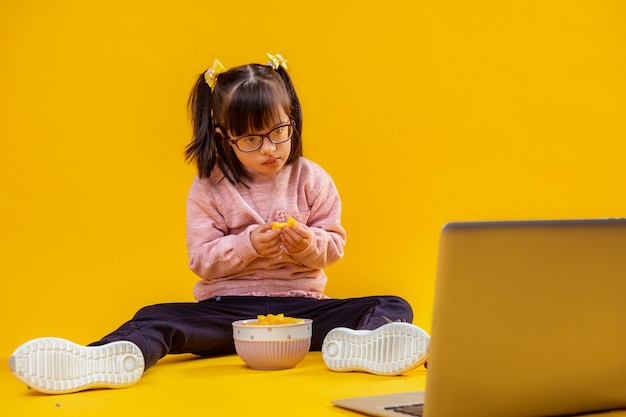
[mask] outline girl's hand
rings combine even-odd
[[[305,225],[299,223],[294,226],[280,229],[280,240],[287,252],[294,254],[305,250],[310,244],[312,234],[309,228]]]
[[[255,228],[250,235],[251,242],[254,248],[261,256],[268,257],[275,257],[280,256],[283,251],[281,247],[280,230],[271,231],[272,223],[266,223]]]

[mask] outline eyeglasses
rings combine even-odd
[[[252,152],[261,148],[263,144],[264,138],[268,138],[272,144],[280,144],[288,141],[292,138],[295,127],[294,121],[290,119],[289,123],[283,124],[276,127],[265,133],[254,135],[241,136],[236,138],[227,138],[231,143],[237,146],[238,149],[243,152]]]

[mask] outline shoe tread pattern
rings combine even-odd
[[[9,365],[10,369],[16,377],[30,387],[38,391],[50,394],[61,394],[75,392],[95,388],[120,388],[132,385],[143,375],[144,365],[143,356],[137,346],[129,342],[115,342],[100,346],[81,346],[70,341],[58,338],[40,338],[28,342],[17,348],[10,358]]]
[[[340,372],[353,371],[363,371],[380,375],[398,375],[422,365],[428,358],[428,346],[430,338],[427,333],[418,327],[411,324],[398,322],[385,325],[372,331],[363,332],[344,328],[339,328],[331,330],[326,337],[322,349],[322,355],[326,364],[331,370]]]

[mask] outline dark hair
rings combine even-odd
[[[222,132],[230,131],[231,135],[236,136],[267,129],[281,122],[278,113],[282,109],[295,124],[294,134],[291,140],[291,153],[285,164],[292,164],[302,156],[302,117],[300,103],[289,75],[283,67],[276,69],[270,65],[249,64],[232,68],[218,75],[213,91],[207,84],[203,73],[199,76],[191,92],[188,103],[193,130],[193,138],[185,150],[185,159],[196,164],[199,177],[208,178],[216,162],[230,183],[245,183],[249,176],[230,145],[224,137],[215,131],[218,126]]]

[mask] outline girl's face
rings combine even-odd
[[[230,140],[229,142],[239,161],[248,169],[256,173],[263,174],[275,174],[284,166],[291,152],[291,139],[282,143],[274,144],[267,136],[264,137],[260,148],[251,152],[243,152],[234,144]],[[266,134],[273,129],[290,122],[289,118],[285,112],[281,110],[280,115],[280,122],[273,126],[269,126],[268,129],[262,132],[247,132],[245,136],[261,135]],[[229,132],[226,133],[231,137]]]

